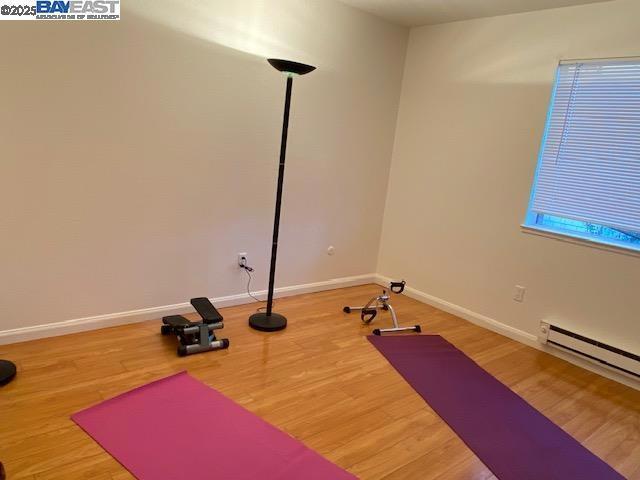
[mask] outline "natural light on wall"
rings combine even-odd
[[[640,251],[640,59],[613,59],[605,60],[562,62],[558,69],[525,226],[534,229],[633,250]]]

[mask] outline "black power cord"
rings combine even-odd
[[[254,300],[259,303],[266,303],[266,300],[261,300],[252,294],[250,286],[251,285],[252,277],[251,273],[254,269],[245,264],[241,264],[240,267],[243,268],[248,277],[246,288],[247,294]],[[261,307],[256,310],[259,312],[265,309],[267,307]]]

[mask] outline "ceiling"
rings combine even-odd
[[[415,26],[435,24],[483,17],[487,17],[554,8],[602,2],[611,0],[340,0],[344,3],[368,12],[397,24],[408,26]]]

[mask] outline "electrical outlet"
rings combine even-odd
[[[524,300],[525,291],[526,291],[525,287],[516,284],[513,299],[518,302],[523,302]]]
[[[247,254],[246,252],[242,252],[237,254],[237,261],[238,267],[243,267],[248,265],[248,259]]]

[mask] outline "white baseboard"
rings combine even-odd
[[[189,303],[184,303],[154,307],[69,320],[53,323],[0,331],[0,345],[20,342],[121,325],[158,319],[164,316],[192,313],[193,309]],[[319,282],[283,287],[275,289],[275,296],[280,298],[295,295],[360,285],[375,283],[376,274],[367,274],[356,276],[339,278]],[[251,303],[255,301],[246,293],[213,298],[210,300],[219,308]],[[255,296],[261,299],[266,298],[267,290],[254,292]]]
[[[8,344],[127,324],[159,319],[164,316],[189,313],[193,312],[191,304],[183,303],[88,317],[40,325],[0,331],[0,345]],[[430,305],[529,346],[541,350],[598,374],[636,389],[640,390],[640,381],[603,366],[588,361],[556,349],[546,347],[538,342],[537,336],[510,326],[496,320],[447,301],[407,286],[404,293],[409,297]],[[275,293],[278,298],[373,283],[386,287],[392,279],[379,274],[366,274],[357,276],[339,278],[319,282],[276,288]],[[217,307],[221,308],[251,303],[255,301],[246,293],[213,298],[211,300]],[[267,291],[253,292],[256,297],[265,299]]]
[[[427,304],[449,313],[514,340],[565,360],[580,367],[640,391],[640,382],[632,376],[624,374],[605,366],[541,344],[535,335],[510,326],[496,320],[442,299],[428,294],[406,285],[404,292],[406,296]],[[374,283],[387,287],[392,279],[376,273]]]

